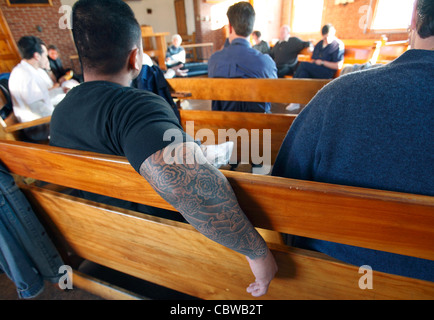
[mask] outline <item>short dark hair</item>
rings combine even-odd
[[[328,23],[330,24],[327,24],[322,27],[322,31],[321,32],[323,36],[329,34],[330,30],[333,28],[334,28],[332,24]]]
[[[230,23],[234,29],[236,34],[240,36],[247,37],[252,33],[254,25],[255,19],[255,12],[252,6],[249,2],[239,2],[229,7],[227,14]]]
[[[253,34],[256,35],[257,38],[260,38],[261,36],[261,32],[259,31],[253,31],[252,35]]]
[[[39,38],[34,36],[22,36],[24,37],[20,38],[17,44],[20,54],[22,58],[27,60],[33,58],[35,52],[36,53],[42,54],[43,51],[42,46],[43,44],[45,47],[45,43]]]
[[[427,38],[434,35],[434,1],[430,0],[418,0],[417,5],[417,19],[416,26],[418,34],[422,38]]]
[[[120,0],[80,0],[74,4],[72,12],[72,29],[74,40],[81,63],[84,70],[92,70],[104,74],[117,74],[127,63],[128,57],[134,46],[140,47],[141,40],[141,30],[132,10],[126,3]]]

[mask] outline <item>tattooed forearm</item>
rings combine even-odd
[[[164,153],[168,151],[164,149],[154,154],[144,161],[140,169],[141,174],[164,199],[174,206],[186,219],[189,223],[205,236],[227,247],[245,255],[252,259],[264,256],[267,252],[267,247],[264,241],[246,217],[239,206],[230,184],[221,172],[204,160],[201,150],[195,143],[183,143],[176,150],[175,164],[166,164]]]

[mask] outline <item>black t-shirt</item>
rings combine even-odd
[[[172,141],[169,136],[168,142],[163,140],[166,130],[173,129],[180,134],[176,138],[182,137],[183,141],[194,141],[183,130],[173,110],[163,98],[148,91],[123,86],[113,83],[102,81],[84,82],[72,89],[54,110],[50,126],[50,144],[54,146],[121,156],[125,156],[138,173],[142,163],[151,155],[169,145]],[[75,195],[94,201],[175,220],[184,221],[182,216],[178,213],[112,198],[87,192],[76,190]]]
[[[300,51],[310,46],[310,42],[306,42],[296,37],[291,37],[286,41],[280,41],[273,47],[271,51],[271,55],[275,62],[277,66],[286,64],[289,65],[295,65],[298,61],[297,57]]]
[[[164,99],[148,91],[125,87],[114,83],[102,81],[86,82],[72,89],[54,110],[50,126],[50,144],[55,146],[115,155],[125,156],[138,173],[141,165],[149,156],[169,145],[172,141],[163,141],[164,132],[170,129],[178,130],[184,140],[189,139],[183,130],[178,119],[171,108]]]

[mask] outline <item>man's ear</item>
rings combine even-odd
[[[416,30],[417,28],[417,6],[418,0],[415,0],[414,3],[413,12],[410,27],[411,30]]]
[[[142,60],[140,56],[138,56],[143,54],[139,48],[134,48],[130,53],[129,57],[128,64],[129,69],[134,69],[132,70],[140,71],[142,67]]]

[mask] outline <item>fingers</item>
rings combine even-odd
[[[256,282],[250,284],[248,288],[247,286],[247,292],[251,294],[251,295],[255,297],[259,297],[266,294],[268,290],[268,284],[261,283],[256,281]]]

